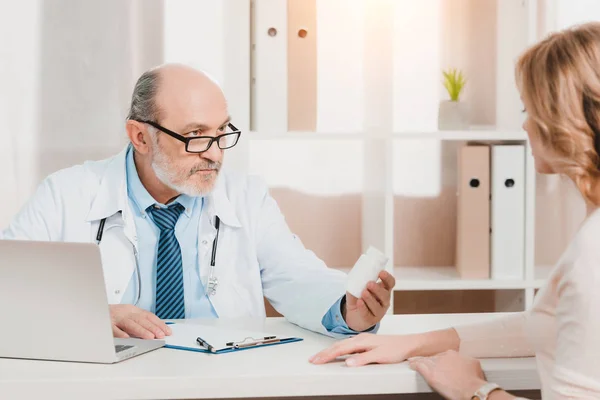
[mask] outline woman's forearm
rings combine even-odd
[[[455,329],[453,327],[448,329],[440,330],[417,334],[413,337],[415,341],[414,350],[409,354],[409,358],[412,357],[422,356],[423,357],[430,356],[450,350],[454,350],[458,351],[460,344],[460,339]]]
[[[479,358],[516,357],[532,356],[535,354],[526,336],[525,329],[527,312],[522,312],[493,318],[477,323],[456,326],[456,330],[459,340],[460,350],[462,354],[472,357]]]

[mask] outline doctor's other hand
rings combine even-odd
[[[358,332],[364,331],[376,325],[383,317],[386,313],[390,305],[392,291],[395,285],[395,278],[386,271],[382,271],[379,275],[380,282],[376,283],[371,281],[367,285],[360,298],[358,298],[347,292],[346,295],[346,300],[343,312],[343,316],[348,327]]]
[[[115,305],[109,305],[113,336],[117,338],[125,338],[134,337],[144,339],[161,339],[171,334],[171,329],[160,319],[152,313],[132,305],[126,304],[119,304]]]

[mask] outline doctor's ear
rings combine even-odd
[[[137,121],[131,120],[126,121],[126,128],[127,134],[130,140],[136,151],[142,154],[147,154],[150,150],[149,139],[148,135],[150,134],[146,125]]]

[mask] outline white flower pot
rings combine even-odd
[[[468,105],[465,103],[447,100],[449,101],[441,101],[439,105],[438,126],[438,130],[468,130],[470,125]]]

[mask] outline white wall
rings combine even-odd
[[[317,0],[317,7],[317,114],[317,131],[324,132],[361,132],[364,124],[364,88],[362,84],[364,78],[363,53],[365,33],[365,4],[359,0]]]
[[[441,67],[445,69],[452,68],[461,68],[468,79],[461,100],[467,103],[469,107],[471,124],[491,126],[496,125],[496,46],[496,4],[498,0],[444,0],[442,4],[441,55]],[[443,99],[447,99],[448,95],[444,87],[439,83],[439,90]]]
[[[225,80],[224,55],[226,51],[223,47],[223,31],[224,19],[222,2],[209,0],[167,0],[165,6],[165,42],[164,55],[166,62],[176,62],[186,64],[204,71],[209,74],[222,85]]]
[[[221,86],[228,101],[228,108],[234,125],[242,131],[242,136],[237,146],[227,152],[224,167],[230,169],[245,169],[248,162],[246,137],[250,127],[250,1],[230,0],[164,0],[163,8],[164,41],[162,51],[165,62],[183,63],[204,71],[213,77]],[[162,27],[159,31],[163,33]]]
[[[5,226],[14,213],[32,193],[37,184],[47,175],[59,169],[90,159],[99,159],[118,152],[126,143],[124,121],[134,82],[142,71],[162,61],[162,0],[107,0],[99,1],[55,0],[49,1],[27,0],[0,3],[0,74],[0,115],[6,126],[0,132],[3,145],[0,149],[0,166],[3,171],[2,177],[3,197],[8,204],[0,208],[0,227]]]
[[[74,0],[42,1],[41,14],[41,46],[40,111],[39,117],[41,130],[38,134],[42,150],[40,172],[41,177],[58,168],[65,167],[84,160],[102,158],[119,151],[127,142],[124,127],[124,122],[134,82],[143,70],[161,61],[162,49],[160,40],[143,45],[146,32],[162,31],[161,19],[150,21],[138,21],[142,9],[147,14],[161,6],[159,1],[146,1],[142,4],[136,1],[107,0],[100,2],[90,2]],[[139,56],[143,49],[149,54]]]
[[[554,9],[554,29],[562,29],[577,24],[593,21],[600,21],[600,1],[596,0],[555,0],[556,2]]]
[[[516,86],[514,68],[519,55],[527,48],[530,42],[528,25],[529,17],[528,1],[518,0],[498,0],[497,5],[497,26],[496,85],[496,126],[505,129],[520,129],[524,121],[524,117],[520,95]]]
[[[437,123],[440,87],[442,78],[441,69],[442,33],[441,29],[442,15],[442,0],[429,0],[425,2],[408,1],[394,2],[393,39],[393,112],[393,132],[437,131]]]
[[[1,202],[0,209],[0,227],[6,225],[11,217],[29,196],[37,182],[37,150],[36,133],[38,124],[39,64],[39,36],[40,4],[35,0],[24,0],[19,2],[3,3],[0,7],[0,57],[0,119],[3,125],[0,131],[0,189]]]
[[[213,77],[221,85],[228,100],[229,110],[233,121],[237,127],[245,131],[249,129],[250,73],[249,47],[250,39],[250,2],[235,0],[165,0],[164,5],[164,62],[183,63],[204,71]]]

